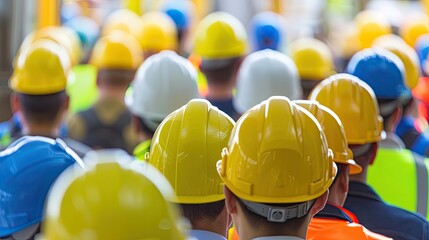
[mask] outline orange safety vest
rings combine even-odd
[[[349,211],[337,205],[327,203],[324,209],[311,220],[308,230],[307,235],[307,240],[326,240],[347,239],[351,240],[374,239],[392,239],[382,235],[372,232],[357,222],[357,217]]]

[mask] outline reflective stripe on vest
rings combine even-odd
[[[413,212],[418,212],[427,217],[428,209],[428,170],[429,166],[425,158],[419,155],[415,154],[408,150],[402,149],[390,149],[380,148],[375,159],[374,164],[369,167],[368,172],[368,184],[371,185],[384,201],[388,203]]]

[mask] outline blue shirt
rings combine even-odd
[[[227,240],[226,238],[220,235],[209,231],[201,230],[191,230],[189,233],[190,236],[196,239],[201,240]]]
[[[360,223],[370,230],[394,239],[397,240],[408,240],[429,239],[429,225],[425,218],[418,214],[412,213],[402,209],[386,204],[370,186],[362,183],[350,181],[348,195],[344,207],[354,213],[358,218]]]
[[[221,100],[207,99],[211,104],[227,114],[228,115],[233,119],[236,121],[240,116],[240,115],[236,110],[233,105],[233,99],[231,98],[229,99]]]

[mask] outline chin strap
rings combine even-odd
[[[257,203],[244,200],[240,199],[247,208],[249,210],[256,214],[266,218],[270,222],[285,222],[289,219],[298,218],[305,216],[313,205],[316,200],[313,200],[298,204],[286,207],[282,207],[269,205],[261,203]]]

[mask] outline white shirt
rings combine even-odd
[[[255,238],[252,240],[304,240],[304,239],[299,237],[293,236],[270,236],[266,237],[261,237]]]
[[[209,231],[199,230],[191,230],[189,233],[190,236],[196,239],[201,240],[227,240],[226,238],[220,235]]]

